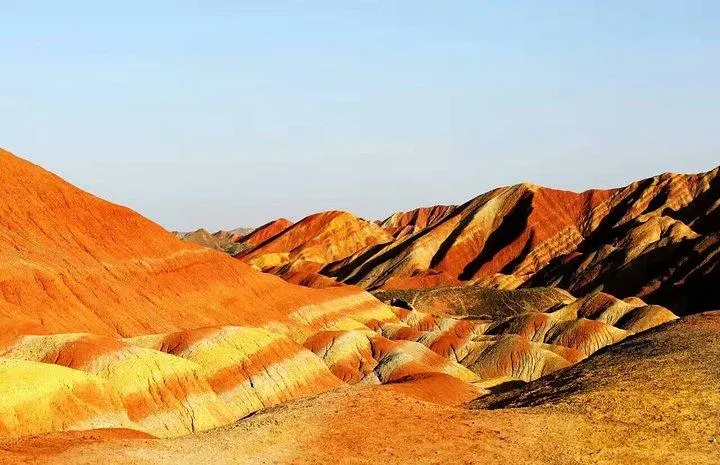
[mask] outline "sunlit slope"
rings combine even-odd
[[[238,258],[263,270],[272,269],[282,272],[289,270],[317,271],[328,263],[343,259],[367,247],[392,241],[392,236],[377,224],[357,217],[348,212],[336,211],[328,211],[309,216],[279,232],[275,235],[247,250],[237,255]],[[276,223],[271,223],[270,228]]]
[[[253,271],[248,266],[221,253],[180,241],[158,225],[130,210],[92,196],[33,164],[0,150],[0,326],[13,330],[38,333],[85,332],[113,336],[130,336],[225,324],[245,326],[273,325],[278,328],[294,325],[286,315],[301,306],[330,304],[337,310],[351,310],[354,305],[367,305],[362,295],[356,303],[352,296],[361,294],[360,289],[342,288],[314,290],[288,284],[277,278]]]

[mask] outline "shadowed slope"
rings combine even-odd
[[[518,389],[482,398],[473,403],[474,407],[495,409],[539,406],[561,408],[581,413],[602,407],[607,420],[634,422],[648,421],[661,423],[662,419],[652,412],[674,412],[675,420],[694,421],[696,430],[705,428],[705,441],[710,440],[720,432],[711,418],[717,418],[717,407],[720,403],[720,396],[716,388],[720,380],[720,346],[716,343],[720,330],[720,312],[707,312],[668,323],[611,346],[569,369],[557,372]],[[690,425],[678,422],[678,426],[686,428]]]
[[[720,178],[717,168],[707,173],[688,176],[668,174],[633,184],[617,192],[618,206],[606,216],[601,225],[572,252],[558,257],[529,280],[526,285],[558,285],[578,294],[601,288],[617,296],[638,296],[650,302],[664,305],[681,314],[720,306],[720,295],[715,284],[719,278],[718,257],[720,245]]]
[[[371,288],[381,286],[392,277],[408,277],[419,271],[436,270],[462,280],[476,279],[498,273],[519,272],[525,276],[535,271],[556,255],[569,250],[582,240],[588,226],[586,220],[593,217],[593,210],[608,198],[609,191],[589,191],[581,194],[544,188],[527,184],[522,184],[490,191],[453,210],[436,223],[412,235],[401,238],[369,256],[364,255],[333,270],[331,274],[345,281]]]
[[[389,303],[400,301],[405,302],[418,311],[439,315],[469,316],[475,318],[493,320],[529,311],[542,312],[558,306],[572,302],[576,299],[564,290],[553,288],[539,288],[516,290],[506,290],[486,288],[478,286],[461,286],[457,287],[441,287],[426,289],[403,289],[381,290],[372,293],[382,301]]]

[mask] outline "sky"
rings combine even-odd
[[[316,211],[341,208],[372,219],[424,205],[461,203],[496,186],[527,182],[571,190],[619,186],[666,171],[703,172],[720,164],[720,2],[712,0],[502,1],[277,1],[165,0],[124,2],[0,0],[0,146],[43,166],[85,190],[130,207],[170,229],[254,227],[281,216],[296,220]]]

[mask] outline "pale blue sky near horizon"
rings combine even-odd
[[[525,181],[569,190],[618,186],[665,171],[694,172],[709,170],[720,163],[720,2],[710,1],[435,1],[179,1],[123,2],[0,0],[0,146],[39,164],[96,195],[132,208],[171,229],[224,228],[259,225],[281,215],[296,220],[319,210],[346,209],[366,218],[383,218],[394,211],[441,203],[460,203],[494,187]]]

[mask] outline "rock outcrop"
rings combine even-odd
[[[686,175],[667,173],[616,189],[590,190],[578,193],[522,184],[495,189],[458,206],[425,207],[395,214],[379,224],[389,237],[377,233],[361,232],[357,218],[342,225],[347,234],[334,234],[331,247],[318,248],[315,236],[333,229],[337,211],[314,215],[305,220],[308,226],[257,246],[243,258],[265,271],[282,276],[291,276],[289,270],[319,274],[367,289],[404,289],[470,285],[508,289],[555,286],[580,296],[602,289],[617,297],[637,296],[683,315],[720,306],[720,296],[716,289],[720,248],[720,167],[705,173]]]

